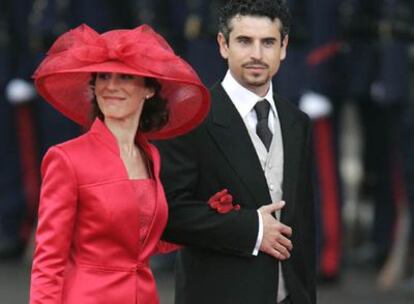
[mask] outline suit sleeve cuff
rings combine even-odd
[[[252,254],[253,256],[257,256],[258,255],[262,240],[263,236],[263,226],[262,217],[259,211],[257,211],[258,215],[259,222],[259,226],[257,238],[255,247]]]

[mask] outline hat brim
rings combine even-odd
[[[165,40],[147,25],[143,25],[131,30],[113,30],[100,35],[86,25],[82,25],[61,35],[52,46],[47,55],[34,74],[36,87],[41,95],[58,110],[70,119],[83,126],[89,126],[92,119],[91,115],[93,92],[90,83],[92,73],[105,72],[127,74],[155,78],[162,85],[161,94],[167,101],[167,106],[169,110],[169,123],[159,130],[145,134],[148,138],[155,139],[170,138],[187,132],[199,124],[207,115],[210,104],[209,92],[201,82],[196,73],[185,61],[176,55]]]
[[[109,61],[105,62],[93,64],[75,69],[64,70],[54,73],[37,77],[35,83],[37,88],[40,93],[50,104],[67,117],[78,124],[87,127],[91,124],[93,119],[91,114],[92,108],[92,100],[94,96],[90,83],[92,73],[105,72],[120,73],[146,77],[156,78],[162,87],[161,95],[168,100],[167,106],[169,110],[169,120],[167,124],[159,130],[146,133],[145,136],[150,139],[165,139],[181,135],[187,132],[202,122],[208,113],[210,96],[208,90],[200,83],[185,82],[180,80],[156,75],[152,73],[144,71],[137,72],[136,69],[130,67],[120,62],[114,61]]]

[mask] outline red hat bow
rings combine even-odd
[[[70,68],[82,67],[86,64],[102,63],[109,61],[119,61],[133,68],[146,71],[160,75],[164,74],[166,70],[171,68],[171,64],[180,59],[176,55],[172,56],[173,51],[161,36],[160,36],[148,26],[144,25],[132,30],[121,30],[109,32],[101,36],[95,30],[84,24],[62,35],[53,45],[47,54],[56,60],[57,58],[66,57],[60,64],[63,69],[66,61],[70,66]],[[76,59],[78,64],[71,60],[67,60],[68,55]],[[35,77],[40,71],[35,72]]]
[[[114,60],[120,61],[134,68],[145,69],[152,73],[163,74],[166,64],[172,64],[177,58],[171,55],[172,50],[163,48],[153,41],[155,37],[146,33],[143,29],[154,32],[148,28],[140,28],[132,32],[125,33],[118,38],[118,40],[110,43],[101,38],[98,34],[86,26],[86,30],[94,32],[98,36],[92,40],[93,44],[87,42],[83,45],[75,46],[72,52],[75,58],[83,62],[98,63]],[[154,65],[154,62],[159,62],[159,64]],[[79,42],[86,42],[81,40]]]

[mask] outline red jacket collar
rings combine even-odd
[[[89,132],[93,134],[96,138],[111,150],[119,156],[120,156],[120,152],[118,143],[115,137],[106,125],[98,118],[96,118],[91,127]],[[147,157],[152,161],[152,155],[150,147],[148,141],[145,137],[141,132],[137,132],[135,141],[138,146],[143,149]]]

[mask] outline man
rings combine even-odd
[[[409,145],[409,140],[400,138],[403,119],[408,109],[405,108],[410,98],[410,75],[409,50],[414,38],[413,30],[414,5],[408,0],[381,1],[343,0],[338,18],[341,22],[343,36],[346,40],[348,51],[345,57],[345,70],[341,83],[347,90],[347,98],[355,103],[361,125],[363,144],[362,150],[363,180],[360,186],[361,200],[369,198],[373,205],[373,217],[368,246],[363,247],[359,256],[370,259],[379,268],[384,266],[399,236],[397,228],[399,207],[404,198],[403,189],[404,178],[401,174],[408,165],[401,163],[401,152]]]
[[[24,252],[25,246],[29,236],[27,224],[28,205],[30,199],[35,199],[37,184],[27,182],[37,180],[37,167],[35,162],[26,161],[37,158],[32,153],[30,144],[35,138],[28,133],[24,132],[24,126],[30,125],[30,119],[24,117],[31,101],[34,96],[34,90],[29,83],[22,84],[23,80],[18,82],[19,91],[10,94],[10,84],[17,75],[22,73],[30,58],[21,56],[27,49],[26,38],[27,18],[30,8],[27,2],[22,0],[17,1],[3,0],[0,4],[0,59],[0,93],[0,141],[2,142],[0,150],[0,261],[12,258],[20,258]],[[22,140],[29,134],[28,141]]]
[[[209,116],[202,125],[189,134],[170,141],[158,143],[163,160],[162,177],[170,206],[170,215],[164,239],[185,245],[178,256],[176,283],[176,304],[292,303],[297,304],[315,303],[315,271],[314,210],[309,172],[309,119],[288,102],[284,101],[274,94],[271,82],[286,54],[290,16],[283,1],[257,0],[228,1],[221,12],[218,40],[221,55],[227,60],[229,69],[223,81],[212,89],[212,106]],[[225,187],[242,209],[222,214],[210,208],[207,200]],[[263,110],[260,105],[267,103],[267,113],[261,116]]]

